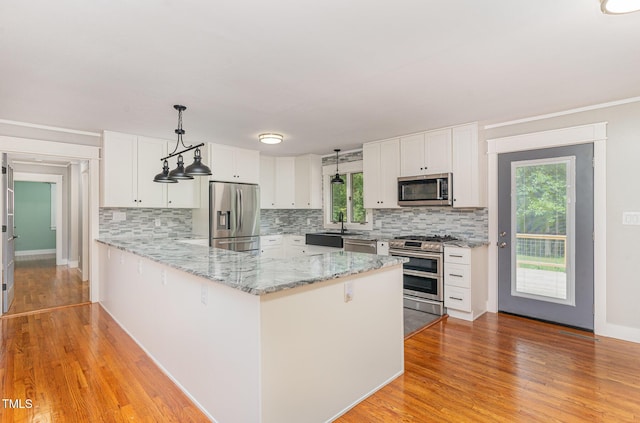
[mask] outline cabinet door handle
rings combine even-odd
[[[464,275],[452,274],[450,272],[449,276],[462,278],[463,276]]]
[[[448,256],[456,258],[461,258],[464,256],[460,255],[455,255],[451,254]]]
[[[454,297],[449,296],[449,299],[461,301],[463,301],[463,299],[462,298]]]

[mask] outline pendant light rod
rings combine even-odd
[[[181,151],[177,152],[175,152],[167,156],[160,159],[162,161],[169,158],[176,156],[191,150],[201,147],[205,145],[204,143],[201,143],[197,145],[193,145]]]

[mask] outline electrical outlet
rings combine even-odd
[[[203,305],[207,305],[208,303],[208,287],[206,284],[202,284],[201,287],[201,302]]]
[[[126,212],[120,212],[114,211],[112,216],[112,220],[115,221],[125,221],[126,219]]]
[[[353,289],[353,282],[349,281],[351,282],[345,282],[344,287],[344,302],[346,303],[352,301],[354,296]]]
[[[623,212],[623,225],[640,225],[640,212]]]
[[[157,218],[156,220],[155,218],[155,227],[160,227],[161,225],[161,219]]]

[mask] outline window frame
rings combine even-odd
[[[363,184],[365,177],[363,170],[363,162],[360,160],[351,162],[339,163],[339,173],[345,175],[345,183],[347,187],[346,193],[347,197],[347,214],[344,225],[345,229],[358,230],[373,230],[373,218],[371,209],[365,209],[366,217],[366,222],[362,223],[354,223],[350,222],[353,207],[351,203],[352,194],[351,179],[351,174],[356,173],[363,173]],[[336,168],[335,163],[323,166],[322,174],[323,176],[323,218],[324,228],[329,229],[338,229],[341,227],[340,223],[335,223],[331,221],[332,215],[332,193],[330,180],[336,174]]]

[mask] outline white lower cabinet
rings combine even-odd
[[[306,245],[305,236],[301,235],[267,235],[260,237],[260,243],[261,257],[272,258],[286,258],[307,255],[319,254],[342,251],[338,248],[310,245]]]
[[[283,239],[283,235],[271,235],[269,236],[260,236],[260,243],[261,257],[272,258],[284,258]]]
[[[472,321],[486,312],[487,294],[487,246],[481,246],[473,248],[449,247],[445,246],[444,257],[444,304],[447,309],[447,314],[451,317]]]

